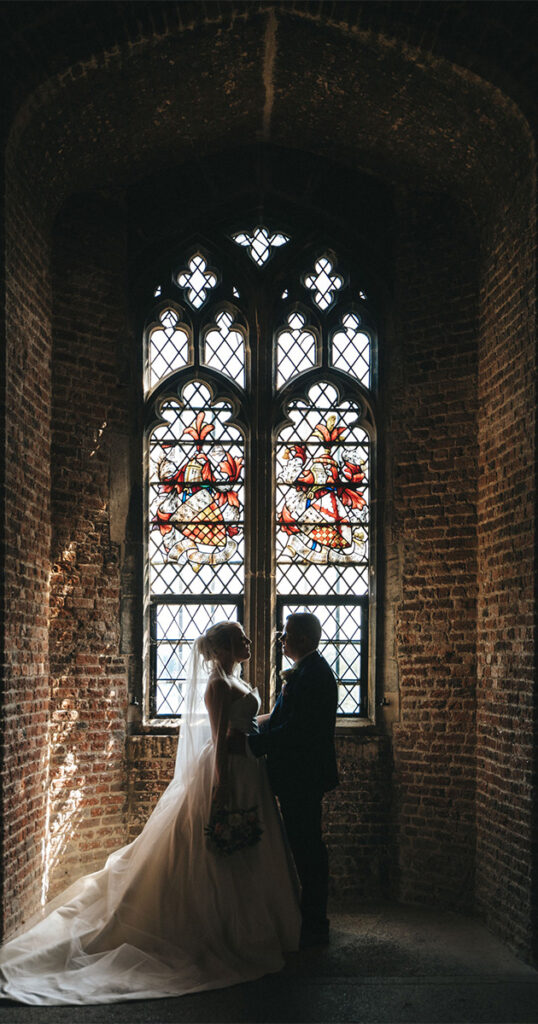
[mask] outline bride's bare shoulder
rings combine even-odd
[[[226,676],[226,675],[218,670],[213,670],[210,675],[207,684],[206,692],[225,692],[231,690],[231,685],[230,681]]]
[[[204,702],[210,714],[211,715],[220,714],[223,708],[227,707],[231,700],[231,688],[230,684],[224,675],[217,671],[213,671],[209,677],[204,696]]]

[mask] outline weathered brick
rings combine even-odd
[[[127,684],[140,681],[137,548],[129,527],[110,522],[110,435],[133,437],[140,426],[133,390],[139,326],[125,314],[139,304],[139,273],[212,218],[255,207],[260,189],[272,212],[300,210],[323,239],[343,238],[370,275],[380,314],[380,476],[377,492],[382,521],[385,643],[381,670],[393,702],[377,729],[338,739],[343,785],[326,799],[325,821],[331,849],[333,894],[342,899],[379,891],[458,907],[476,904],[488,921],[528,954],[537,876],[531,858],[536,690],[533,677],[534,415],[534,205],[525,50],[529,5],[493,5],[487,24],[519,23],[518,46],[502,47],[502,71],[470,28],[481,20],[472,3],[455,5],[278,4],[140,5],[140,21],[109,5],[106,22],[84,23],[85,5],[51,5],[30,47],[26,33],[34,13],[11,11],[14,44],[3,47],[11,98],[2,107],[6,130],[6,380],[1,399],[6,426],[4,585],[6,596],[4,730],[4,923],[11,930],[34,910],[41,896],[43,842],[59,856],[46,881],[52,893],[78,872],[101,864],[108,851],[140,828],[173,771],[175,739],[148,735],[125,739]],[[278,21],[270,103],[264,61],[268,17]],[[86,26],[86,32],[55,32],[61,18]]]

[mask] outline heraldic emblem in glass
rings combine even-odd
[[[339,403],[335,388],[324,382],[311,388],[307,400],[297,399],[290,404],[289,416],[293,424],[280,432],[277,450],[278,530],[279,537],[277,562],[281,574],[286,575],[294,590],[299,588],[300,575],[316,565],[352,566],[358,571],[367,564],[368,519],[368,436],[360,424],[360,407],[352,402]],[[319,577],[313,593],[331,592],[330,581]],[[350,578],[347,582],[355,588],[360,580]]]
[[[243,440],[239,429],[228,423],[231,412],[230,404],[225,402],[211,403],[209,389],[199,382],[188,384],[184,390],[182,403],[172,399],[166,401],[160,413],[168,422],[154,430],[152,437],[153,447],[151,460],[152,480],[151,534],[155,550],[152,564],[163,580],[172,580],[173,566],[183,562],[198,574],[203,567],[217,567],[226,563],[237,568],[242,564],[243,501]],[[190,573],[181,572],[182,589],[189,588]],[[226,580],[220,577],[219,589],[226,590],[233,582],[231,576]],[[168,563],[168,571],[163,573],[163,564]]]

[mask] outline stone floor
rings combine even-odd
[[[434,1024],[536,1024],[538,1020],[538,971],[517,959],[477,921],[449,913],[391,904],[371,906],[354,913],[332,913],[332,940],[330,946],[294,954],[282,973],[232,988],[180,998],[85,1007],[30,1007],[0,1002],[0,1024],[184,1024],[227,1024],[234,1021],[256,1024],[298,1024],[302,1022],[346,1022],[380,1024]]]

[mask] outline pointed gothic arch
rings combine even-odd
[[[261,637],[274,632],[292,610],[311,609],[321,617],[324,653],[334,668],[340,688],[339,715],[342,719],[373,717],[375,647],[376,451],[377,334],[363,282],[351,264],[317,238],[314,245],[298,231],[257,223],[238,231],[215,231],[215,241],[190,242],[182,248],[166,279],[152,289],[144,333],[145,423],[145,716],[152,723],[180,718],[187,656],[193,639],[217,618],[240,618],[254,638],[253,677],[270,675],[278,689],[279,652],[273,643],[268,667]]]

